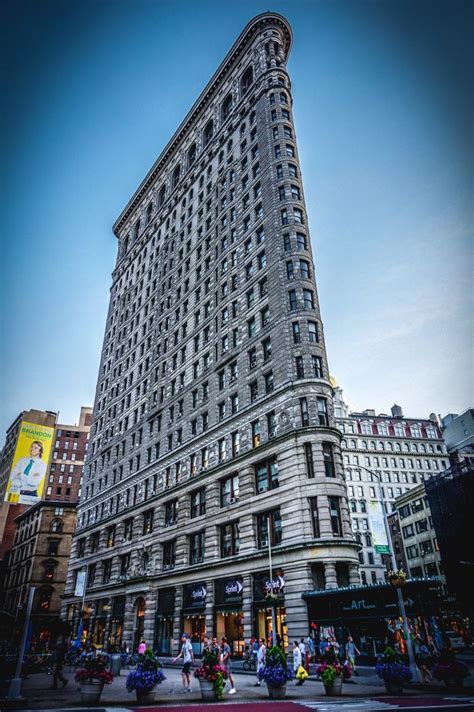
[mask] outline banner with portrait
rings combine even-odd
[[[12,503],[34,505],[41,499],[46,480],[49,460],[53,443],[54,428],[28,422],[22,420],[15,450],[12,467],[6,489],[5,500]]]

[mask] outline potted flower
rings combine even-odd
[[[80,683],[81,702],[85,704],[95,704],[99,702],[103,688],[105,684],[111,684],[113,680],[113,676],[106,668],[105,658],[101,656],[90,658],[85,658],[83,667],[78,670],[75,674],[75,680]]]
[[[409,668],[401,661],[399,656],[393,648],[387,647],[377,663],[375,669],[377,675],[384,680],[387,693],[392,694],[401,694],[404,684],[411,680],[412,675]]]
[[[195,670],[194,675],[199,681],[202,697],[206,701],[222,700],[225,686],[225,682],[228,676],[227,670],[219,664],[217,653],[208,649],[203,652],[203,658],[201,666]]]
[[[341,695],[342,689],[342,684],[344,680],[348,680],[352,675],[352,668],[348,662],[341,663],[338,659],[332,647],[323,657],[321,663],[317,666],[316,671],[317,675],[322,679],[325,689],[326,695]]]
[[[443,650],[439,659],[433,667],[433,675],[435,679],[443,682],[448,689],[458,689],[463,687],[464,679],[469,673],[467,666],[463,663],[455,659],[454,651],[450,650]]]
[[[286,658],[281,648],[277,646],[273,646],[267,652],[264,666],[258,672],[258,678],[265,681],[267,686],[270,699],[283,699],[286,695],[286,683],[293,678],[293,672],[287,663]]]
[[[407,578],[407,574],[401,569],[397,570],[389,570],[387,574],[388,581],[392,586],[396,588],[400,588],[404,586],[406,582]]]
[[[138,703],[150,703],[154,702],[155,692],[155,687],[162,682],[166,678],[161,668],[161,664],[151,649],[146,649],[145,645],[141,644],[138,649],[138,659],[136,669],[131,671],[127,676],[126,685],[128,693],[135,689]]]

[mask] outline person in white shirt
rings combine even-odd
[[[39,441],[33,441],[30,446],[30,456],[21,458],[16,463],[11,474],[11,481],[9,497],[10,501],[15,501],[17,494],[19,503],[24,504],[33,504],[39,500],[40,494],[38,490],[44,479],[47,467],[45,462],[42,460],[43,452],[43,444]]]
[[[293,644],[293,668],[296,678],[296,674],[299,668],[302,664],[302,659],[303,661],[301,650],[301,644],[299,645],[296,639]],[[296,684],[301,684],[299,680],[297,680]]]
[[[258,642],[258,648],[256,656],[257,662],[257,678],[256,687],[261,685],[260,679],[258,677],[258,672],[263,668],[265,664],[266,652],[266,648],[264,642],[264,640],[260,638]]]
[[[194,661],[194,655],[191,642],[189,640],[186,634],[183,634],[181,639],[182,643],[181,650],[178,656],[173,659],[175,663],[179,658],[183,657],[182,680],[183,688],[183,692],[191,692],[191,678],[190,671],[191,665]]]

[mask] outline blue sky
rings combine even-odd
[[[395,400],[412,416],[460,411],[472,405],[472,220],[473,125],[470,101],[472,5],[465,1],[341,0],[274,2],[226,2],[67,0],[17,1],[3,6],[2,74],[4,105],[2,123],[1,298],[1,434],[20,410],[34,407],[60,411],[61,422],[77,422],[80,405],[92,404],[117,243],[110,227],[246,23],[257,13],[270,9],[284,14],[293,26],[294,44],[289,64],[293,83],[294,111],[330,367],[353,407],[387,412]]]

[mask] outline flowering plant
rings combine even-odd
[[[293,679],[293,672],[287,664],[286,658],[280,647],[274,646],[266,653],[265,664],[262,668],[258,670],[258,678],[265,681],[269,686],[280,686],[286,684],[287,681]]]
[[[106,668],[105,658],[101,657],[89,658],[84,659],[84,666],[75,673],[75,678],[77,682],[84,683],[90,682],[96,680],[105,684],[111,684],[113,680],[113,676]]]
[[[348,680],[352,675],[352,668],[348,662],[341,663],[335,654],[334,649],[330,648],[327,653],[323,656],[321,664],[317,665],[316,670],[317,675],[321,677],[323,682],[327,688],[331,688],[336,677],[342,677],[343,680]]]
[[[137,667],[128,674],[126,682],[126,687],[128,692],[135,690],[149,690],[166,679],[164,674],[161,669],[161,665],[151,649],[146,649],[144,653],[139,653]]]
[[[227,669],[219,664],[218,657],[216,653],[206,649],[203,654],[203,661],[201,666],[195,670],[194,675],[200,680],[205,680],[213,683],[213,689],[217,699],[222,699],[225,686],[225,681],[228,676]]]
[[[386,682],[390,683],[392,682],[402,684],[409,681],[412,676],[410,669],[400,660],[398,655],[394,649],[390,647],[387,647],[377,663],[375,668],[376,674]]]
[[[400,570],[389,570],[387,573],[387,577],[389,580],[394,579],[399,579],[405,582],[407,578],[407,574],[406,573],[403,569],[398,569]]]

